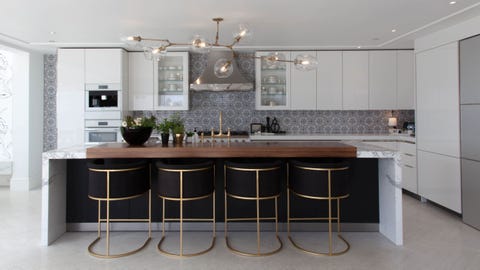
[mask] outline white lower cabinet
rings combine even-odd
[[[458,158],[418,150],[417,154],[418,162],[418,187],[419,195],[423,197],[458,213],[461,213],[461,190],[460,167],[460,159]]]

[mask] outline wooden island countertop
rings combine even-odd
[[[356,147],[344,143],[328,141],[292,142],[279,141],[275,142],[264,142],[260,141],[256,142],[207,143],[187,143],[180,146],[175,146],[171,144],[164,146],[158,143],[148,143],[142,146],[130,146],[125,143],[113,143],[103,144],[86,149],[86,157],[89,158],[237,158],[264,157],[269,158],[324,157],[331,157],[354,158],[358,155]]]

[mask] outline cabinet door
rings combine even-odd
[[[116,83],[121,85],[122,81],[122,64],[122,54],[125,53],[123,49],[85,49],[85,83]]]
[[[143,52],[130,52],[129,55],[129,110],[153,110],[154,92],[154,65],[153,61],[146,59]]]
[[[255,106],[257,110],[283,110],[290,109],[290,64],[282,62],[270,62],[263,59],[256,59],[256,104]],[[257,52],[256,57],[269,56],[274,54],[281,59],[290,60],[290,52]]]
[[[369,51],[369,82],[368,80],[369,87],[369,109],[380,109],[384,110],[388,109],[392,109],[396,107],[396,51]]]
[[[317,59],[319,63],[317,70],[317,110],[342,110],[342,52],[338,51],[317,51]]]
[[[161,61],[155,62],[154,69],[154,109],[159,110],[189,110],[189,93],[188,76],[189,72],[188,59],[188,52],[169,52]]]
[[[418,187],[419,195],[461,214],[461,192],[460,169],[460,159],[419,150],[417,154],[418,162]]]
[[[414,56],[413,51],[397,51],[397,87],[396,102],[397,100],[396,108],[400,110],[410,110],[415,109],[415,92],[414,69]]]
[[[343,109],[348,110],[357,110],[368,109],[369,105],[368,69],[368,61],[369,59],[367,51],[345,51],[343,54]]]
[[[78,145],[83,145],[84,139],[85,85],[85,58],[84,49],[58,49],[57,70],[57,128],[58,132],[57,139],[57,148],[63,148]]]
[[[416,70],[417,94],[416,127],[417,147],[418,149],[455,157],[459,157],[460,142],[459,127],[459,94],[458,61],[458,47],[456,42],[422,52],[416,54]]]
[[[317,90],[316,81],[317,83],[316,73],[317,73],[315,69],[308,71],[302,71],[292,68],[291,71],[291,94],[290,98],[291,104],[290,108],[293,110],[315,110],[317,107],[316,103],[317,99]],[[300,52],[291,52],[291,59],[295,59],[298,55],[302,55],[306,54],[316,57],[316,52],[312,51]]]
[[[480,78],[479,74],[480,64],[480,36],[476,36],[460,41],[460,86],[461,84],[460,98],[461,104],[480,104]]]

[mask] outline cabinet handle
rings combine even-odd
[[[412,168],[416,168],[410,165],[404,164],[405,167]]]
[[[414,157],[412,156],[416,156],[414,154],[404,153],[404,155]]]

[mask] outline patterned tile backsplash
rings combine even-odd
[[[376,110],[334,111],[255,111],[255,94],[252,90],[248,92],[191,92],[190,99],[190,111],[133,111],[134,116],[149,115],[154,115],[160,120],[177,112],[185,121],[186,129],[192,131],[195,127],[199,130],[210,130],[213,126],[217,131],[219,124],[219,112],[222,111],[224,128],[230,128],[234,130],[249,131],[251,123],[265,123],[267,115],[271,118],[276,117],[282,130],[291,133],[322,133],[326,134],[339,133],[353,134],[358,133],[367,134],[388,132],[387,121],[393,111]],[[56,55],[44,55],[44,103],[44,151],[56,148],[57,133],[56,126]],[[205,59],[200,55],[191,55],[191,77],[196,77],[202,70]],[[414,121],[414,110],[397,110],[392,113],[397,117],[400,128],[404,121]],[[254,65],[253,60],[244,60],[239,63],[242,67],[242,73],[251,80],[254,73]]]
[[[393,111],[373,110],[343,111],[273,111],[259,111],[254,109],[255,99],[255,94],[252,90],[248,92],[191,92],[191,106],[189,111],[168,112],[164,111],[135,111],[134,116],[153,115],[161,120],[177,112],[184,119],[187,130],[193,130],[196,126],[197,130],[210,130],[213,126],[217,131],[219,124],[219,112],[222,111],[224,129],[249,131],[251,123],[265,123],[267,115],[271,118],[276,117],[282,130],[291,133],[346,133],[350,134],[359,133],[365,134],[374,133],[384,133],[388,132],[387,122]],[[404,121],[414,121],[414,110],[397,110],[392,113],[397,117],[400,128]]]

